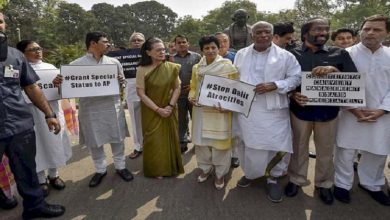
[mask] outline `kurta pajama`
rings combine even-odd
[[[297,61],[293,55],[273,44],[265,52],[259,52],[254,49],[254,45],[244,48],[237,53],[234,63],[240,74],[240,80],[253,85],[270,82],[274,82],[277,86],[277,90],[262,94],[256,94],[248,117],[241,115],[237,115],[238,119],[238,123],[239,135],[242,142],[239,157],[245,176],[249,179],[254,179],[264,175],[268,164],[275,154],[280,151],[285,152],[292,153],[292,142],[287,92],[293,90],[299,85],[301,69]],[[276,165],[270,174],[276,177],[281,176],[283,172],[280,166]]]
[[[337,135],[337,147],[335,162],[336,169],[335,178],[336,185],[349,190],[352,186],[353,178],[353,158],[349,155],[356,150],[360,150],[362,154],[361,160],[365,162],[359,164],[358,169],[358,174],[360,179],[360,183],[372,191],[379,191],[385,183],[385,178],[383,172],[387,156],[390,152],[390,114],[385,114],[378,118],[376,122],[357,122],[357,118],[353,114],[346,110],[340,114]],[[390,49],[383,46],[373,53],[361,43],[347,49],[356,65],[359,72],[366,74],[365,88],[366,90],[366,106],[361,109],[380,109],[390,111]]]
[[[91,155],[98,173],[102,173],[106,171],[106,164],[105,155],[103,147],[104,144],[110,143],[113,150],[116,154],[113,155],[114,163],[115,168],[119,170],[125,168],[124,144],[124,139],[126,135],[127,127],[126,127],[124,110],[120,99],[120,95],[109,95],[111,96],[88,97],[79,98],[79,115],[80,137],[80,144],[85,144],[90,149]],[[98,65],[113,64],[117,65],[117,71],[118,75],[123,75],[122,67],[118,60],[103,55],[99,61],[94,58],[92,54],[89,53],[84,56],[72,62],[71,65]]]
[[[229,171],[231,154],[232,140],[232,112],[220,112],[213,107],[201,106],[193,106],[192,117],[192,141],[195,146],[195,152],[199,168],[202,169],[203,173],[208,173],[214,166],[217,178],[221,178]],[[202,57],[199,63],[194,66],[191,81],[191,88],[189,97],[197,100],[202,81],[205,75],[210,75],[219,76],[232,79],[238,79],[238,74],[236,68],[232,65],[230,60],[217,56],[213,63],[207,64],[205,57]]]

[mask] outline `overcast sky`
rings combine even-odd
[[[170,8],[181,17],[185,15],[190,15],[195,18],[201,18],[207,14],[207,12],[218,7],[220,7],[225,0],[156,0]],[[292,9],[294,5],[295,0],[252,0],[250,1],[256,3],[258,11],[264,11],[277,12],[284,9]],[[113,1],[103,0],[65,0],[71,3],[76,3],[83,7],[86,10],[90,10],[93,4],[105,2],[117,6],[125,4],[133,4],[141,0],[117,0]]]

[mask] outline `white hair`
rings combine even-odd
[[[264,21],[259,21],[257,22],[251,26],[252,30],[252,34],[254,34],[253,30],[254,31],[255,28],[256,30],[257,26],[269,26],[271,29],[272,35],[274,31],[273,29],[273,25],[271,23]]]

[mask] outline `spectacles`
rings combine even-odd
[[[44,49],[40,47],[33,47],[35,48],[30,48],[25,51],[30,52],[36,52],[41,51]]]
[[[131,42],[144,42],[144,40],[142,39],[132,39]]]

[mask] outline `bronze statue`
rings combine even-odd
[[[249,16],[246,10],[242,9],[239,9],[234,12],[232,19],[234,22],[229,27],[224,30],[224,33],[228,35],[230,39],[230,48],[236,50],[249,46],[252,42],[251,35],[251,27],[247,24],[246,23]]]

